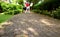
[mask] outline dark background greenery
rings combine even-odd
[[[60,0],[43,0],[45,1],[40,4],[36,6],[33,6],[33,11],[38,13],[43,14],[56,18],[60,19]],[[31,2],[34,2],[34,5],[37,4],[39,3],[37,2],[42,0],[34,0]],[[30,1],[31,1],[32,0],[30,0]]]

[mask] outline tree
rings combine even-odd
[[[42,3],[37,2],[36,4],[33,4],[37,6],[34,6],[34,8],[41,9],[41,10],[49,10],[49,11],[58,8],[60,6],[60,0],[45,0]],[[41,0],[38,0],[41,1]],[[36,4],[37,4],[37,5]]]

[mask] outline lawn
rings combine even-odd
[[[12,17],[12,15],[8,15],[7,13],[7,15],[3,14],[0,14],[0,23],[4,22],[8,20]]]

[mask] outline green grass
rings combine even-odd
[[[8,20],[12,17],[12,15],[8,15],[7,13],[7,15],[3,14],[0,14],[0,23],[4,22]]]

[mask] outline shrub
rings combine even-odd
[[[54,18],[60,19],[60,8],[58,8],[58,9],[50,11],[44,10],[32,10],[37,13],[46,15],[50,16]]]
[[[2,11],[5,12],[7,14],[14,14],[21,13],[23,9],[23,6],[22,5],[18,5],[7,3],[3,2],[1,3]]]
[[[56,18],[60,19],[60,9],[56,9],[58,10],[52,11],[52,15],[55,19]]]

